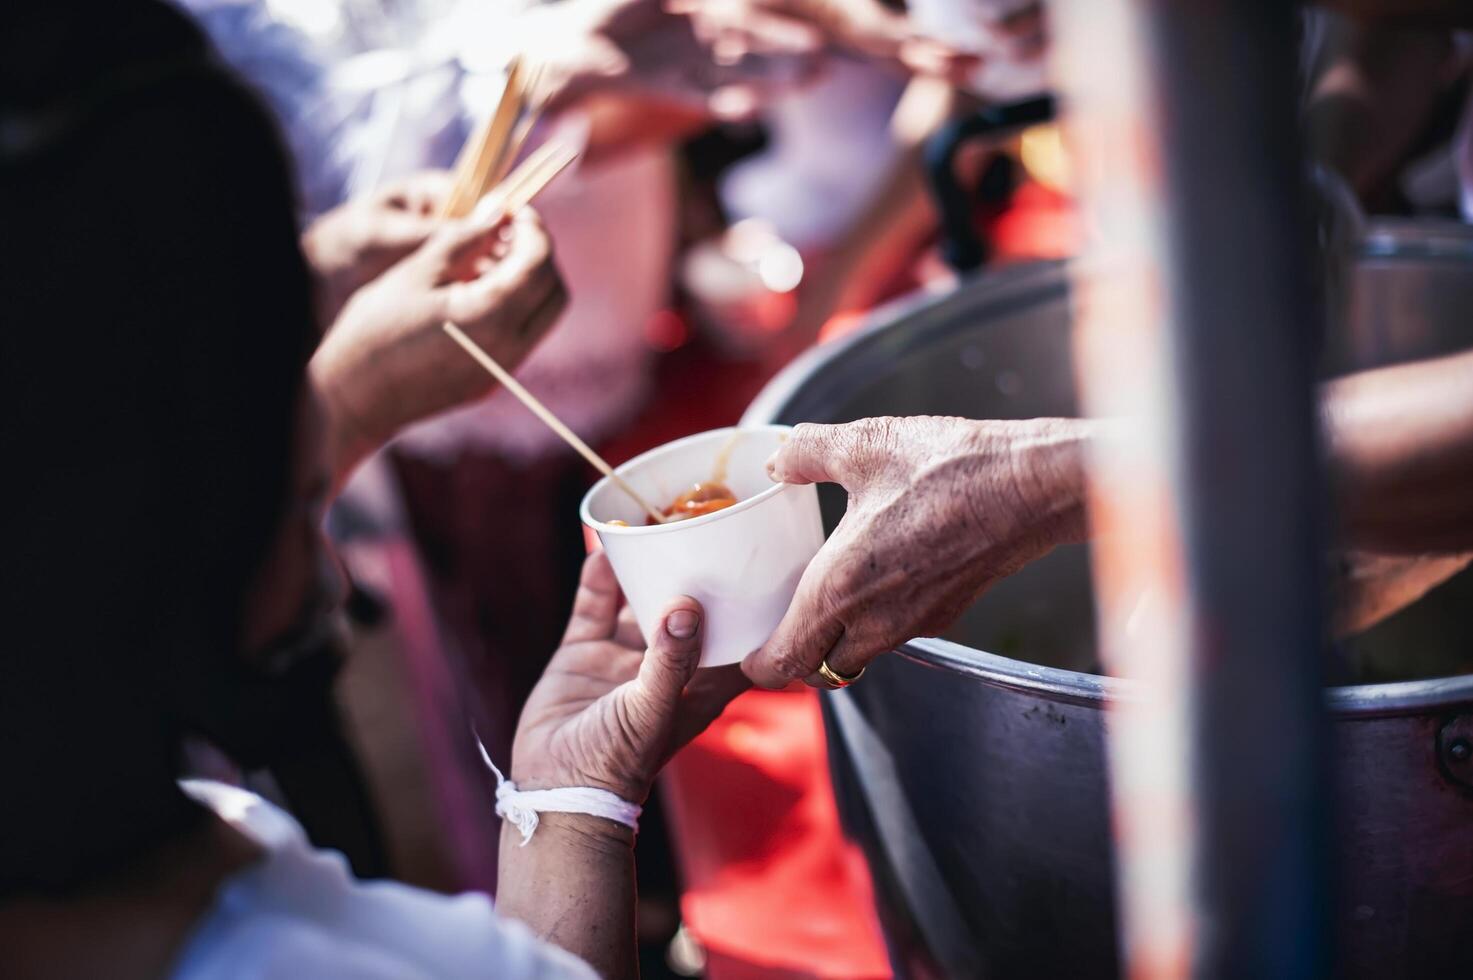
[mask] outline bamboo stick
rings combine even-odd
[[[586,460],[635,501],[658,524],[667,523],[664,515],[649,503],[621,477],[616,474],[612,467],[540,401],[519,383],[514,376],[498,363],[455,324],[447,322],[443,326],[444,331],[488,372]]]

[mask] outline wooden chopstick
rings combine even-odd
[[[454,166],[451,190],[442,208],[441,218],[463,217],[469,211],[464,202],[468,200],[475,170],[489,134],[492,117],[488,117],[481,122],[462,148]]]
[[[493,186],[498,199],[491,205],[509,217],[527,205],[579,155],[576,149],[553,141],[538,148],[508,177],[504,177],[536,119],[536,110],[523,124],[512,141],[507,141],[522,110],[526,90],[534,88],[541,71],[534,68],[529,84],[522,83],[520,59],[514,59],[497,109],[466,146],[457,160],[455,182],[443,215],[456,218],[464,216],[480,205]],[[442,327],[453,340],[577,452],[640,505],[658,525],[667,522],[663,514],[644,499],[566,425],[456,325],[447,321]]]
[[[511,136],[505,157],[503,170],[509,170],[519,155],[536,121],[535,114],[529,114],[516,128]],[[492,188],[505,181],[506,175],[503,171],[491,184]]]
[[[561,143],[550,143],[541,147],[531,156],[500,186],[487,196],[503,212],[510,215],[527,206],[552,180],[572,163],[578,156],[578,151]]]
[[[444,217],[455,218],[464,217],[496,182],[492,177],[501,170],[508,148],[508,141],[525,102],[522,60],[517,56],[510,64],[506,82],[495,110],[468,141],[457,160],[454,183],[443,213]]]
[[[545,101],[537,95],[544,70],[543,62],[535,62],[527,80],[521,87],[523,95],[524,116],[512,131],[507,145],[483,192],[502,183],[515,163],[530,133],[540,117]],[[527,92],[538,99],[534,102],[528,98]]]
[[[667,523],[664,514],[651,505],[565,424],[454,323],[445,322],[443,330],[475,360],[577,452],[627,494],[658,524]],[[538,148],[495,192],[501,197],[495,206],[509,216],[524,207],[578,156],[577,149],[558,143],[550,143]]]
[[[443,326],[444,331],[487,371],[586,460],[635,501],[658,524],[667,523],[665,516],[651,505],[604,460],[566,425],[455,324],[446,321]]]
[[[520,58],[514,60],[509,71],[502,98],[493,117],[487,144],[487,150],[482,159],[482,166],[476,174],[476,181],[471,191],[471,207],[493,187],[505,172],[504,162],[508,153],[508,145],[518,119],[522,113],[525,102],[524,69]]]

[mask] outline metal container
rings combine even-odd
[[[1450,220],[1365,217],[1343,196],[1337,208],[1347,240],[1338,250],[1338,295],[1332,298],[1331,309],[1337,312],[1344,329],[1331,331],[1326,344],[1327,368],[1336,372],[1446,354],[1473,345],[1473,226]]]
[[[1118,975],[1112,850],[1105,749],[1106,705],[1133,696],[1130,683],[1097,675],[1087,549],[1060,549],[986,593],[944,639],[918,639],[874,664],[862,684],[824,697],[833,775],[843,819],[871,862],[883,926],[900,976],[1109,978]],[[1343,975],[1372,978],[1473,976],[1473,676],[1431,676],[1473,668],[1473,591],[1465,574],[1336,654],[1347,684],[1326,691],[1334,729],[1338,864],[1333,916]],[[1021,418],[1075,413],[1066,276],[1058,263],[995,271],[939,298],[914,298],[880,313],[865,330],[809,353],[771,383],[747,413],[750,422],[842,421],[875,415],[948,414],[982,418]],[[844,508],[843,491],[825,486],[825,513],[831,527]],[[1353,683],[1363,676],[1422,678],[1371,684]]]

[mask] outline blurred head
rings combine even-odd
[[[64,888],[197,819],[174,785],[182,735],[201,731],[245,764],[265,762],[291,736],[292,720],[321,702],[330,670],[312,656],[321,608],[319,521],[322,496],[317,407],[304,387],[304,367],[315,333],[308,276],[296,240],[287,175],[270,126],[248,97],[210,65],[191,26],[163,6],[118,3],[127,25],[100,15],[95,29],[111,35],[116,56],[97,62],[71,60],[64,85],[0,88],[0,265],[5,271],[0,357],[3,447],[10,493],[1,536],[6,557],[0,632],[0,776],[9,797],[0,812],[0,890]]]

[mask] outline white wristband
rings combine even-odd
[[[538,827],[541,811],[585,814],[608,819],[637,831],[642,807],[624,800],[610,791],[591,787],[563,787],[551,789],[526,791],[518,790],[513,782],[505,777],[494,763],[479,738],[475,736],[482,758],[496,777],[496,814],[511,823],[521,832],[523,847],[529,842]]]

